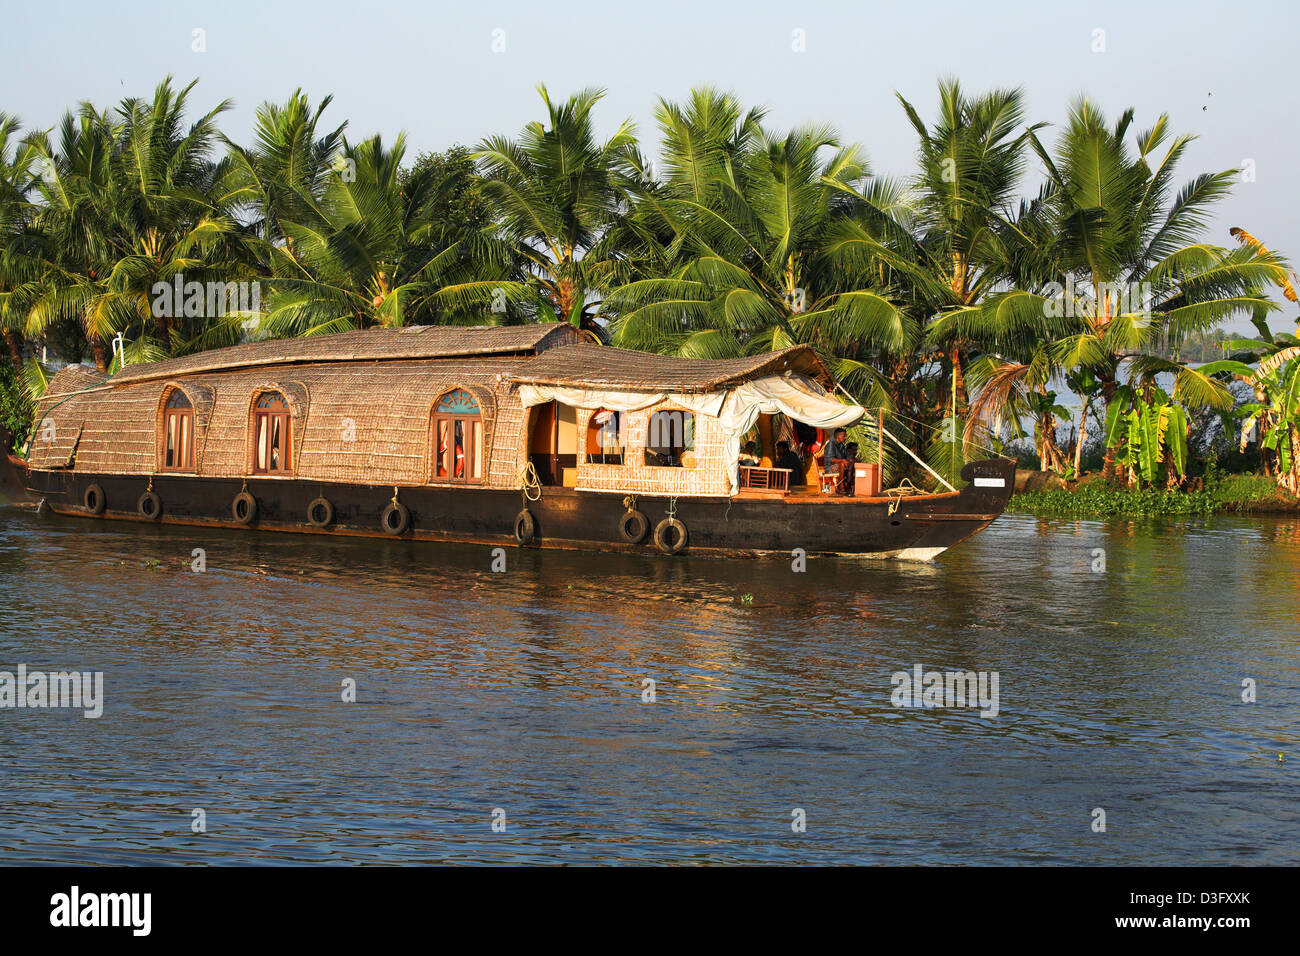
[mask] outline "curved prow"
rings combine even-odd
[[[16,505],[32,506],[36,500],[27,489],[27,462],[9,453],[10,433],[0,425],[0,502]]]
[[[907,498],[900,501],[899,513],[903,521],[909,522],[921,532],[916,541],[895,556],[905,559],[929,560],[986,527],[1004,511],[1014,490],[1015,461],[1011,459],[988,459],[968,463],[962,469],[961,478],[969,484],[955,495],[936,496],[909,502]]]
[[[999,515],[1005,509],[1014,491],[1016,460],[1008,458],[996,458],[969,462],[962,468],[961,479],[969,483],[960,493],[961,500],[971,502],[970,511]]]

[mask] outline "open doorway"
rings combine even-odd
[[[576,480],[578,436],[575,408],[553,401],[533,407],[529,437],[529,459],[535,468],[541,484],[545,486],[574,485]]]

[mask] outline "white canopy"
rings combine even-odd
[[[847,427],[859,421],[867,413],[863,407],[839,402],[816,382],[804,375],[791,371],[749,381],[721,391],[697,394],[633,391],[606,391],[554,386],[520,385],[520,396],[525,408],[554,400],[574,408],[631,411],[648,407],[667,400],[681,407],[718,419],[724,434],[724,459],[728,467],[732,495],[738,491],[738,459],[743,435],[754,426],[760,414],[782,413],[795,420],[819,428]]]

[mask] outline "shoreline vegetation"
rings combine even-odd
[[[1274,515],[1300,517],[1300,499],[1285,492],[1270,477],[1253,474],[1222,474],[1189,489],[1133,489],[1089,475],[1078,481],[1044,487],[1041,473],[1017,473],[1017,490],[1005,511],[1010,514],[1027,514],[1048,517],[1098,519],[1179,516],[1203,516],[1222,514]],[[1040,485],[1031,491],[1029,484]]]
[[[1285,510],[1300,492],[1300,337],[1269,327],[1272,312],[1291,325],[1298,300],[1287,259],[1240,227],[1213,234],[1215,209],[1252,170],[1180,171],[1192,134],[1176,132],[1168,115],[1107,117],[1085,96],[1050,118],[1030,116],[1022,89],[965,90],[956,79],[940,80],[932,120],[897,92],[897,106],[916,135],[914,163],[900,176],[875,173],[865,144],[847,142],[827,124],[774,129],[765,109],[708,86],[654,104],[656,153],[630,119],[603,129],[594,118],[604,91],[590,88],[559,99],[539,85],[538,119],[517,131],[410,157],[405,137],[351,136],[352,125],[300,90],[258,107],[252,134],[237,142],[218,125],[228,100],[197,116],[190,106],[197,80],[180,87],[168,76],[152,93],[107,108],[86,102],[34,126],[0,111],[0,417],[20,454],[31,439],[33,405],[60,364],[89,363],[103,371],[253,340],[414,325],[569,323],[606,345],[689,358],[738,358],[806,343],[870,417],[849,433],[892,486],[939,487],[914,456],[955,484],[966,461],[1002,454],[1052,477],[1013,499],[1011,510],[1088,515]],[[909,454],[874,440],[878,414]],[[1224,330],[1246,320],[1256,332],[1248,338]]]

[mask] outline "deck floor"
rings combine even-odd
[[[857,496],[844,496],[820,493],[816,487],[800,486],[785,492],[743,489],[735,496],[740,499],[752,500],[778,499],[806,504],[816,502],[830,504],[865,503],[888,503],[898,499],[899,495]],[[904,500],[912,501],[951,497],[958,492],[944,492],[942,493],[914,494],[902,496]]]

